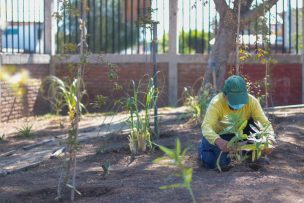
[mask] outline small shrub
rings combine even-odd
[[[199,124],[203,121],[205,113],[212,98],[211,87],[207,87],[201,88],[199,93],[197,96],[194,91],[193,88],[184,88],[184,94],[183,92],[184,98],[184,105],[190,107],[191,115],[191,120],[197,124]]]
[[[32,131],[32,125],[29,125],[28,123],[26,124],[20,128],[18,130],[18,135],[23,137],[25,138],[29,138],[33,136],[34,134]]]
[[[108,100],[108,97],[101,95],[97,95],[93,104],[93,107],[96,109],[102,109],[100,108],[104,107]]]
[[[154,87],[153,83],[153,79],[151,78],[148,84],[147,90],[143,93],[145,97],[145,101],[143,104],[139,99],[140,89],[141,85],[136,86],[134,81],[132,81],[133,91],[133,95],[127,99],[126,106],[130,114],[127,122],[131,130],[129,137],[129,146],[132,153],[135,154],[146,151],[147,146],[152,148],[151,140],[150,127],[149,120],[151,116],[150,113],[150,109],[156,104],[157,98],[157,93]],[[145,109],[141,114],[140,109]]]

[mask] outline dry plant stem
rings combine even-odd
[[[197,203],[195,197],[191,188],[188,188],[188,190],[191,196],[192,200],[193,203]]]
[[[62,188],[64,188],[64,187],[67,183],[69,175],[69,162],[67,160],[67,153],[64,153],[63,162],[61,170],[59,179],[57,189],[57,195],[56,200],[60,200],[62,197]],[[69,151],[68,149],[67,151]]]
[[[77,144],[77,139],[79,131],[79,124],[80,104],[80,82],[82,78],[82,73],[84,69],[85,65],[85,61],[81,61],[81,65],[79,67],[78,65],[77,82],[77,102],[76,107],[75,126],[76,131],[74,144]],[[87,0],[83,0],[82,3],[82,17],[81,15],[82,22],[80,25],[81,34],[80,45],[80,57],[82,58],[85,54],[85,46],[84,48],[86,41],[86,28],[85,19],[87,8]],[[73,202],[75,197],[76,179],[76,168],[77,164],[76,157],[76,151],[75,146],[74,146],[71,153],[72,153],[72,160],[74,161],[73,166],[72,185],[73,187],[71,191],[71,201]]]

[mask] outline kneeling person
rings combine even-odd
[[[202,127],[202,131],[203,137],[199,144],[199,158],[202,162],[204,167],[212,169],[216,167],[216,162],[221,150],[222,152],[219,163],[221,167],[227,166],[230,162],[230,158],[228,157],[229,149],[227,145],[229,140],[235,135],[233,134],[218,135],[226,127],[223,122],[228,115],[237,113],[242,116],[241,119],[249,121],[242,133],[249,135],[253,131],[248,124],[253,124],[257,122],[261,123],[263,127],[270,125],[267,129],[268,133],[273,134],[273,129],[269,121],[263,111],[258,100],[247,92],[246,84],[243,78],[239,76],[234,75],[226,79],[224,84],[223,91],[215,96],[211,101],[209,105],[201,127]],[[270,153],[272,150],[266,150],[266,153]]]

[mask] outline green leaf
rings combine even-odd
[[[161,150],[162,151],[169,157],[172,159],[175,159],[175,152],[172,150],[163,146],[159,145],[158,146]]]
[[[181,151],[181,144],[179,139],[177,137],[176,142],[176,157],[178,157],[180,155]]]
[[[222,153],[222,151],[221,151],[217,159],[216,164],[217,168],[221,173],[222,171],[220,165],[220,160]]]
[[[248,145],[244,145],[240,147],[239,146],[239,150],[243,150],[250,151],[256,150],[257,148],[255,144],[246,144]]]
[[[153,163],[159,164],[163,161],[168,160],[168,158],[166,157],[158,157],[160,158],[155,158],[157,159],[153,160]]]
[[[192,168],[188,168],[186,169],[185,169],[181,172],[183,172],[183,175],[184,183],[188,185],[192,182]]]
[[[162,188],[162,190],[175,188],[184,187],[183,185],[178,183],[179,184],[173,184],[159,187],[161,190]]]
[[[252,162],[255,161],[256,157],[256,151],[254,151],[256,150],[252,151]]]

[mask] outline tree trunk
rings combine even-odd
[[[240,28],[243,29],[245,25],[255,20],[259,17],[264,15],[272,6],[276,4],[278,0],[265,0],[255,8],[251,9],[250,8],[253,2],[253,0],[234,1],[234,9],[230,9],[225,0],[213,0],[215,4],[217,12],[220,14],[220,19],[218,31],[215,38],[215,43],[209,56],[208,65],[207,69],[205,72],[202,87],[203,88],[211,84],[216,87],[216,91],[221,90],[223,85],[224,79],[227,69],[227,65],[230,53],[234,53],[235,51],[237,32],[237,13],[238,9],[237,4],[242,3],[240,11],[241,13]],[[216,81],[213,81],[213,71],[215,71],[215,75]]]
[[[237,26],[227,22],[225,19],[220,19],[220,23],[218,31],[215,38],[215,43],[209,56],[207,69],[204,75],[204,81],[203,85],[211,84],[215,85],[213,84],[212,73],[214,69],[216,76],[216,84],[217,90],[220,90],[222,87],[227,68],[227,64],[229,56],[230,53],[235,51],[235,46]]]

